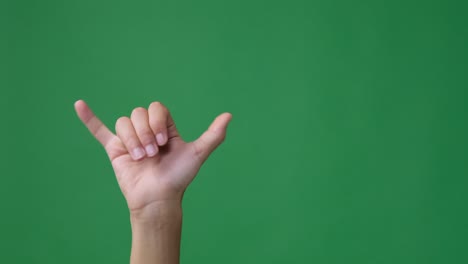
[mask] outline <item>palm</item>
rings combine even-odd
[[[123,139],[109,131],[94,115],[84,102],[80,101],[75,106],[78,114],[81,119],[100,142],[104,145],[111,162],[119,185],[131,210],[142,208],[156,201],[181,199],[184,191],[196,175],[204,161],[213,150],[223,141],[227,124],[231,116],[225,114],[218,117],[204,134],[197,140],[193,142],[184,142],[173,125],[167,129],[168,137],[167,143],[159,148],[158,155],[137,160],[132,157]]]
[[[168,144],[164,150],[160,150],[160,155],[154,157],[136,161],[132,159],[130,155],[123,145],[120,139],[116,138],[114,143],[109,147],[114,151],[115,155],[111,162],[120,187],[127,200],[129,208],[140,208],[154,201],[168,199],[173,199],[172,194],[180,195],[192,180],[198,171],[201,165],[197,159],[194,152],[191,143],[185,143],[181,138],[173,138]]]

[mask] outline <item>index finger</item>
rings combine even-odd
[[[78,100],[75,104],[75,109],[77,114],[80,119],[85,125],[89,130],[94,137],[105,147],[115,135],[106,127],[100,119],[95,116],[95,115],[86,103],[82,100]]]

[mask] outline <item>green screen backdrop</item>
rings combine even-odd
[[[73,102],[84,98],[109,127],[113,128],[117,118],[153,101],[161,101],[170,109],[182,135],[187,140],[193,140],[205,130],[216,115],[227,110],[234,115],[226,141],[209,159],[185,194],[181,263],[257,264],[262,263],[425,263],[468,263],[468,18],[466,1],[346,1],[334,0],[298,1],[244,0],[156,1],[62,0],[24,1],[5,0],[0,2],[0,57],[1,119],[0,263],[128,263],[131,239],[128,212],[105,153],[75,116]]]

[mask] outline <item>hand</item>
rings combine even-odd
[[[155,204],[167,202],[181,201],[184,191],[196,175],[203,163],[219,144],[223,142],[226,134],[226,129],[232,117],[230,113],[223,113],[216,118],[208,129],[196,140],[192,142],[186,142],[180,137],[175,124],[167,108],[159,102],[153,102],[147,110],[140,107],[133,110],[130,118],[126,117],[119,118],[116,123],[116,135],[111,132],[94,114],[84,101],[80,100],[75,103],[75,109],[79,117],[93,135],[104,147],[110,159],[121,190],[126,199],[130,212],[138,212]]]

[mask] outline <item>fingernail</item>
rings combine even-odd
[[[162,145],[165,144],[165,135],[164,137],[163,133],[159,133],[156,135],[156,139],[158,143],[158,145]]]
[[[152,157],[157,154],[157,150],[155,146],[153,144],[149,144],[151,145],[147,145],[145,148],[146,152],[150,158],[151,157]]]
[[[132,152],[132,157],[135,161],[136,160],[143,158],[145,156],[145,152],[140,146],[139,148],[135,148]]]

